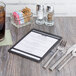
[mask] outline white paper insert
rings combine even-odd
[[[40,58],[33,56],[30,55],[17,50],[13,49],[11,49],[11,51],[15,51],[16,53],[21,54],[25,56],[27,56],[34,59],[39,60],[40,60]]]
[[[20,41],[14,48],[18,49],[31,54],[41,57],[43,57],[46,52],[59,40],[51,37],[45,36],[41,34],[33,32],[30,32],[27,36]]]

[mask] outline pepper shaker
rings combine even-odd
[[[45,25],[52,26],[54,25],[54,10],[53,6],[47,6],[46,13],[46,18]]]
[[[41,25],[45,24],[44,23],[44,6],[42,5],[37,5],[36,8],[37,19],[36,20],[36,24]]]

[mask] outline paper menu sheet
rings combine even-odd
[[[46,52],[59,40],[48,36],[44,36],[44,35],[31,31],[33,32],[31,32],[25,37],[16,45],[13,47],[15,48],[28,53],[39,57],[43,57]]]

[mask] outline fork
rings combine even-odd
[[[46,69],[46,68],[49,64],[59,51],[60,51],[64,50],[64,46],[65,47],[67,42],[63,40],[62,40],[57,48],[56,52],[52,55],[52,57],[45,63],[43,67]]]

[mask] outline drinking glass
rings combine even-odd
[[[5,36],[5,10],[6,4],[0,1],[0,41],[4,40]]]

